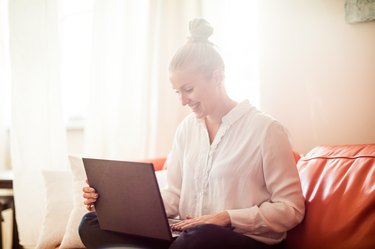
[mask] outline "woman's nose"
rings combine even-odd
[[[181,94],[180,96],[181,104],[184,106],[188,104],[189,103],[189,99],[188,98],[185,94]]]

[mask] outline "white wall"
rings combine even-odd
[[[346,24],[344,13],[344,0],[311,0],[307,1],[293,0],[272,0],[268,1],[259,1],[260,33],[260,47],[261,108],[283,123],[290,131],[295,149],[303,153],[318,145],[329,144],[375,143],[375,22],[355,24]]]

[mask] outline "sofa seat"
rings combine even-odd
[[[306,213],[303,222],[288,233],[287,247],[293,249],[375,249],[375,144],[362,145],[319,146],[310,151],[307,155],[301,158],[297,164],[303,191],[306,201]]]

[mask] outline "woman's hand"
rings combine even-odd
[[[83,202],[86,207],[87,210],[90,211],[95,211],[95,207],[94,204],[99,196],[98,193],[96,193],[95,189],[89,186],[85,187],[84,186],[82,190],[83,192],[84,202]],[[86,180],[87,184],[89,184],[88,181],[89,180]]]
[[[230,217],[227,211],[225,211],[212,215],[206,215],[198,217],[193,218],[191,217],[187,217],[187,219],[176,223],[171,225],[172,230],[185,230],[201,224],[213,224],[221,226],[230,226],[231,224]]]

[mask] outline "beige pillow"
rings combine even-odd
[[[39,249],[53,249],[60,245],[64,235],[67,222],[70,212],[73,206],[72,177],[71,172],[67,171],[50,171],[44,170],[42,172],[46,193],[46,210],[39,237],[36,248]]]
[[[73,179],[73,208],[70,213],[65,232],[60,248],[60,249],[71,248],[85,248],[79,236],[78,231],[78,227],[80,223],[82,217],[87,211],[83,205],[82,188],[87,185],[86,182],[86,176],[83,164],[82,158],[74,156],[69,156],[70,163]]]

